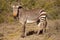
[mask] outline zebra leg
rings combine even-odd
[[[26,35],[25,28],[26,30],[26,20],[23,25],[23,32],[22,37],[24,38]]]
[[[46,33],[47,21],[44,21],[43,26],[44,26],[43,30],[43,34]]]
[[[40,23],[38,24],[38,28],[37,32],[38,30],[37,35],[39,35],[40,30],[39,29]]]
[[[43,28],[43,34],[45,34],[46,30],[46,28]]]
[[[43,26],[41,25],[43,25],[41,21],[38,25],[38,29],[37,36],[43,28]]]
[[[43,22],[41,21],[38,25],[38,30],[37,34],[39,34],[42,29],[43,31],[43,35],[46,31],[46,26],[47,24],[44,20]]]

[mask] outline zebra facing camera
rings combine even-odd
[[[40,31],[43,30],[43,35],[45,33],[45,30],[46,30],[46,26],[45,27],[47,21],[46,21],[46,12],[43,10],[42,9],[32,9],[32,10],[28,10],[27,11],[26,10],[22,8],[22,5],[16,4],[16,5],[13,5],[13,15],[15,19],[18,19],[19,21],[23,25],[22,27],[23,27],[23,32],[22,35],[24,37],[27,36],[27,33],[25,29],[26,29],[26,23],[34,23],[35,22],[37,23],[38,29],[37,29],[37,35],[39,35]],[[45,24],[43,25],[43,24]],[[22,9],[21,9],[22,8]],[[39,25],[39,26],[38,25]],[[31,34],[31,33],[30,34]]]

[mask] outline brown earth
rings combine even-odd
[[[35,23],[31,24],[26,24],[26,31],[28,35],[29,36],[27,36],[23,38],[21,37],[22,31],[22,25],[17,22],[15,23],[1,23],[0,26],[0,40],[60,40],[60,20],[48,20],[48,24],[46,30],[47,30],[45,34],[43,35],[44,34],[35,35],[37,34],[32,31],[36,31],[38,29],[36,24]]]

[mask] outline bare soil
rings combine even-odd
[[[1,23],[0,26],[0,40],[60,40],[60,20],[48,20],[48,24],[46,28],[46,33],[44,34],[40,33],[42,34],[36,35],[35,31],[36,32],[38,28],[38,27],[35,23],[31,24],[26,24],[26,28],[27,36],[23,38],[21,37],[22,33],[22,24],[18,23],[19,22],[9,23]]]

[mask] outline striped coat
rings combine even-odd
[[[26,25],[24,24],[28,23],[32,23],[36,22],[39,28],[37,34],[39,34],[40,30],[43,30],[43,34],[44,33],[46,29],[47,21],[46,20],[47,16],[45,11],[41,9],[37,9],[27,10],[24,9],[20,6],[13,6],[13,14],[15,15],[13,15],[15,19],[18,18],[19,22],[22,23],[23,27],[23,35],[22,33],[23,37],[26,36],[25,28],[27,27],[25,27]]]

